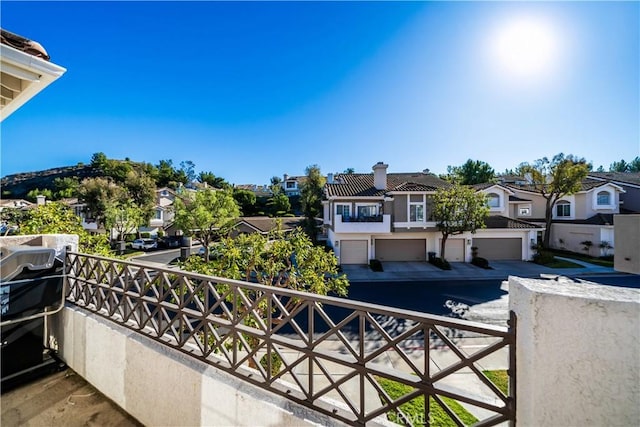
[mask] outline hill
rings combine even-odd
[[[13,198],[17,199],[21,198],[25,198],[28,192],[33,189],[55,189],[54,180],[58,178],[73,177],[81,179],[92,177],[101,176],[104,174],[99,169],[89,165],[84,165],[80,166],[71,166],[54,168],[42,171],[30,172],[8,175],[4,177],[0,180],[0,186],[3,199]]]

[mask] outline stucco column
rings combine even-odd
[[[591,426],[638,425],[640,421],[640,290],[594,284],[576,283],[568,279],[558,281],[509,277],[510,308],[518,316],[516,346],[517,410],[516,421],[518,426]]]

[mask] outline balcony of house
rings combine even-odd
[[[335,233],[376,233],[378,234],[391,232],[391,215],[387,214],[370,216],[345,216],[337,214],[339,215],[335,215],[334,230]]]
[[[640,339],[637,335],[640,291],[564,280],[536,280],[511,277],[508,281],[510,318],[508,327],[485,324],[268,286],[76,252],[77,241],[61,235],[52,244],[50,236],[19,236],[13,241],[0,239],[3,257],[12,252],[4,247],[31,243],[56,247],[64,279],[57,313],[45,310],[44,341],[70,368],[143,425],[389,425],[389,421],[407,425],[425,425],[439,411],[454,424],[498,425],[502,423],[530,425],[636,425],[640,417],[638,378],[640,370]],[[28,281],[2,280],[3,307],[2,342],[10,342],[5,327],[15,327],[21,320],[5,316],[18,308],[18,290],[24,291]],[[491,381],[484,369],[503,370],[509,379],[506,390]],[[572,371],[567,375],[567,348],[571,349]],[[424,405],[421,411],[411,412],[406,402]],[[41,407],[26,408],[23,402],[19,407],[34,415]],[[3,386],[5,380],[4,363],[9,349],[3,345]],[[3,417],[15,409],[2,406]],[[50,380],[46,387],[56,387],[60,383]]]

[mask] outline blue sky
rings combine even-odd
[[[156,163],[162,159],[194,161],[197,171],[211,171],[233,183],[267,183],[272,175],[301,175],[309,164],[318,164],[324,173],[352,168],[367,173],[378,160],[388,163],[390,173],[429,170],[442,174],[448,165],[460,165],[470,158],[488,162],[498,171],[561,152],[582,156],[597,166],[640,155],[640,2],[529,3],[485,2],[188,2],[1,2],[1,27],[44,44],[53,61],[69,71],[1,124],[1,176],[90,161],[92,153],[103,152],[109,157]]]

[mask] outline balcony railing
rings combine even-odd
[[[388,214],[380,215],[364,217],[344,217],[341,215],[335,215],[334,231],[340,233],[391,233],[391,222],[389,213]]]
[[[452,407],[450,398],[487,416],[475,425],[489,426],[507,421],[514,422],[515,360],[515,319],[512,315],[510,329],[398,309],[226,279],[95,256],[68,252],[69,282],[68,301],[145,335],[251,383],[352,425],[362,425],[384,416],[408,425],[429,424],[431,407],[437,405],[458,425],[464,425]],[[505,396],[483,373],[480,367],[486,360],[504,355],[510,377],[510,394]],[[431,402],[418,419],[407,414],[402,405],[415,399]],[[391,397],[380,384],[383,379],[406,387],[401,396]],[[464,376],[464,386],[458,381]]]

